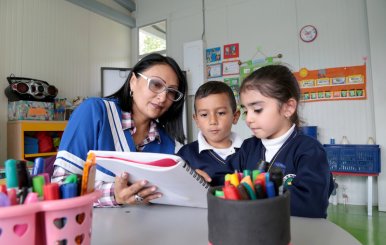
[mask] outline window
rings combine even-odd
[[[154,52],[157,52],[166,55],[166,20],[155,23],[141,27],[140,26],[138,35],[139,39],[139,57],[141,58],[147,54]]]

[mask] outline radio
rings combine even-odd
[[[28,100],[35,101],[39,101],[52,102],[58,93],[58,89],[54,86],[53,86],[46,82],[41,80],[23,77],[15,77],[12,73],[7,79],[10,85],[5,89],[5,93],[9,101]]]

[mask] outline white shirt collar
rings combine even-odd
[[[276,153],[286,141],[288,139],[295,129],[295,124],[293,124],[293,126],[283,135],[277,138],[271,139],[261,139],[262,143],[266,149],[265,156],[266,161],[271,161],[271,160]]]
[[[198,135],[198,139],[199,153],[200,153],[205,150],[216,150],[216,148],[209,144],[206,140],[201,131],[199,131]],[[230,145],[234,148],[240,148],[243,141],[242,140],[236,133],[232,132],[231,131],[230,140],[232,141],[232,145]]]

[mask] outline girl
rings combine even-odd
[[[73,113],[64,132],[55,163],[55,168],[52,181],[61,182],[71,173],[82,174],[86,156],[89,150],[152,152],[174,154],[175,146],[175,141],[183,143],[185,139],[182,121],[183,106],[187,85],[185,77],[174,59],[157,54],[150,54],[139,61],[132,69],[124,85],[115,93],[107,98],[91,98],[82,103]],[[148,184],[146,180],[136,182],[128,185],[128,174],[123,172],[122,177],[117,177],[115,183],[108,183],[100,181],[96,183],[96,189],[103,190],[103,196],[98,201],[97,206],[115,206],[119,204],[126,204],[147,203],[151,200],[160,197],[161,193],[156,192],[156,186],[144,187]]]
[[[300,90],[297,80],[287,67],[280,65],[269,65],[261,68],[252,73],[243,81],[240,90],[241,105],[247,126],[251,129],[255,137],[246,139],[232,161],[236,170],[242,170],[247,169],[252,170],[257,168],[257,163],[261,160],[269,162],[267,168],[268,173],[274,166],[281,168],[284,177],[283,179],[284,189],[291,191],[291,215],[318,218],[327,218],[328,198],[332,191],[333,183],[325,151],[320,143],[313,138],[302,134],[299,130],[299,118],[297,110],[300,97]]]

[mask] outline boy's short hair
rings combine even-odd
[[[233,113],[235,113],[237,109],[237,105],[235,97],[233,92],[230,86],[229,87],[226,83],[219,81],[208,81],[200,86],[196,92],[195,94],[194,105],[194,109],[196,113],[196,100],[201,99],[213,94],[220,94],[224,93],[228,96],[229,100],[232,110]]]

